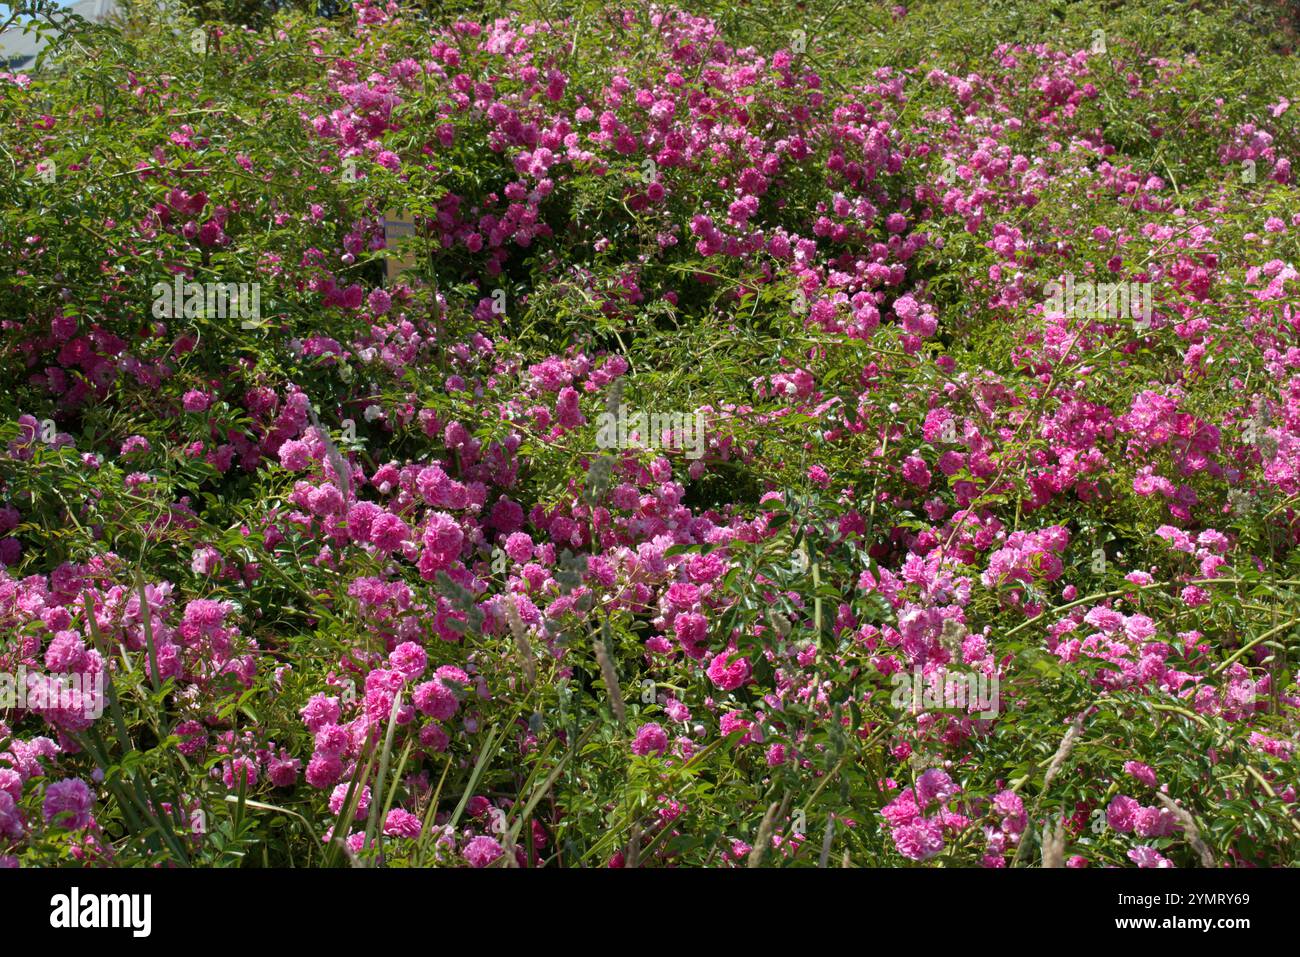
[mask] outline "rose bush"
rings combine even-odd
[[[261,32],[131,6],[124,26],[69,25],[36,71],[0,74],[0,334],[5,382],[0,487],[0,665],[29,695],[0,713],[0,860],[7,864],[595,866],[704,865],[1282,865],[1295,858],[1300,465],[1295,58],[1268,21],[1231,5],[1167,17],[1161,5],[932,3],[886,9],[570,5],[437,19],[394,3],[361,2],[338,23],[285,14]],[[649,416],[609,447],[597,424],[622,409]],[[683,441],[684,422],[704,423],[698,456]],[[77,675],[85,693],[38,696]]]

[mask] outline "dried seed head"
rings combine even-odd
[[[624,721],[626,717],[626,711],[617,674],[607,648],[605,638],[608,626],[602,625],[602,633],[596,637],[594,644],[595,655],[606,687],[612,709],[620,722]]]
[[[791,625],[788,619],[782,614],[775,610],[770,610],[768,616],[769,620],[774,628],[782,638],[787,638],[791,631]]]
[[[967,627],[955,619],[945,619],[941,630],[940,641],[941,646],[955,658],[960,655],[964,639],[968,633]]]
[[[1042,867],[1047,868],[1064,868],[1064,833],[1063,822],[1058,819],[1053,827],[1043,829],[1042,836]]]
[[[515,643],[527,683],[532,686],[536,681],[536,667],[533,651],[527,635],[525,626],[520,616],[516,600],[512,594],[506,601],[506,607],[508,623]]]
[[[748,861],[748,867],[753,868],[760,867],[766,852],[770,848],[775,819],[780,806],[780,802],[772,802],[768,808],[760,825]]]
[[[1184,831],[1184,836],[1189,845],[1197,852],[1203,867],[1212,868],[1216,866],[1214,855],[1208,846],[1201,837],[1197,826],[1191,814],[1163,793],[1157,791],[1157,797],[1173,814],[1182,826]]]

